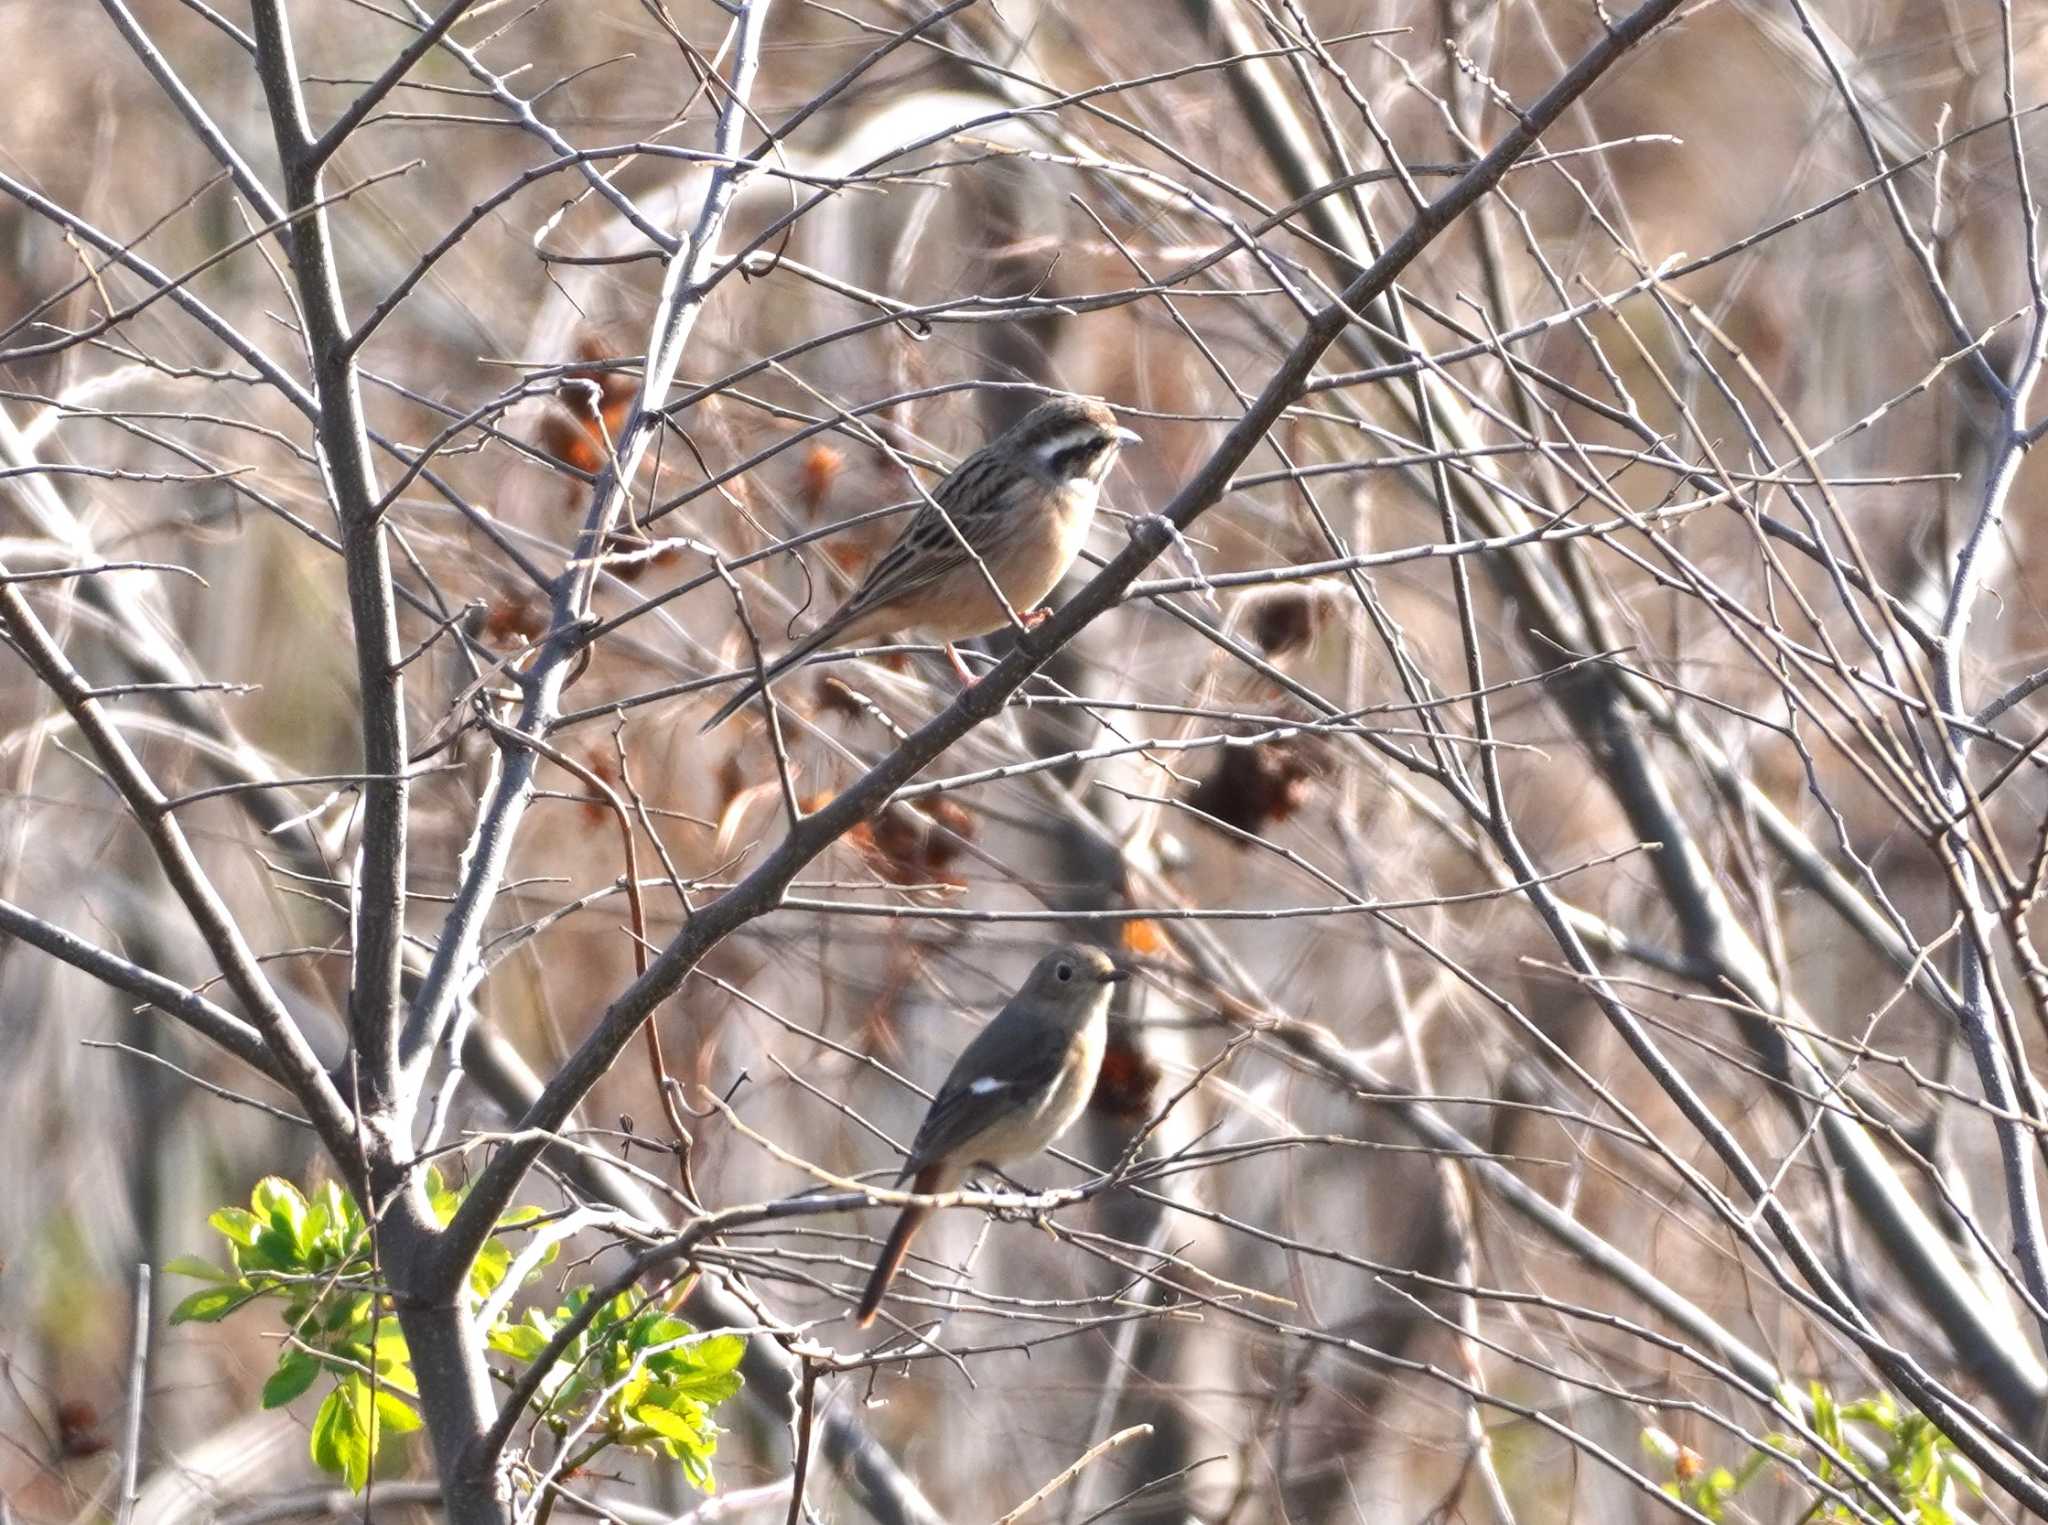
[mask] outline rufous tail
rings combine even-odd
[[[932,1211],[928,1206],[911,1205],[904,1208],[894,1225],[868,1281],[856,1311],[856,1327],[864,1328],[871,1324],[890,1285],[908,1253],[912,1240]],[[934,1190],[936,1171],[920,1172],[912,1188],[920,1193]]]

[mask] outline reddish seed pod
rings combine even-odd
[[[1270,658],[1278,659],[1308,647],[1320,629],[1325,613],[1325,602],[1313,590],[1299,586],[1284,586],[1260,593],[1248,600],[1246,628],[1259,649]]]
[[[1185,797],[1189,807],[1221,823],[1255,836],[1295,814],[1309,803],[1319,773],[1300,742],[1284,741],[1257,746],[1227,748],[1210,774]]]

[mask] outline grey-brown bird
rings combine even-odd
[[[977,1166],[999,1168],[1031,1157],[1052,1144],[1080,1116],[1091,1096],[1103,1056],[1112,986],[1127,976],[1098,948],[1073,943],[1053,948],[1039,960],[1018,992],[960,1054],[922,1122],[897,1180],[923,1196],[953,1191]],[[915,1235],[934,1209],[913,1203],[902,1210],[869,1279],[855,1314],[858,1327],[870,1324]]]
[[[1093,520],[1102,482],[1123,444],[1139,440],[1100,401],[1070,396],[1049,400],[962,462],[933,488],[927,502],[840,607],[720,707],[701,728],[714,728],[787,670],[827,645],[848,644],[916,631],[947,644],[991,633],[1009,623],[1012,611],[1026,619],[1059,582],[1079,554]]]

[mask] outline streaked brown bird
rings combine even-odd
[[[978,1166],[997,1168],[1026,1159],[1050,1146],[1079,1117],[1089,1101],[1103,1057],[1112,986],[1127,977],[1099,948],[1071,943],[1053,948],[1039,960],[1018,992],[960,1054],[922,1122],[897,1180],[922,1196],[952,1191]],[[870,1325],[917,1232],[934,1209],[915,1204],[904,1207],[872,1272],[855,1314],[858,1327]]]
[[[1100,401],[1067,395],[1043,404],[957,466],[934,487],[927,502],[839,608],[719,708],[701,728],[710,731],[786,671],[824,647],[916,631],[946,644],[957,668],[966,674],[951,643],[991,633],[1009,623],[1012,611],[1027,621],[1076,560],[1092,523],[1102,482],[1123,445],[1139,441]]]

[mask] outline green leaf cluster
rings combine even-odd
[[[361,1490],[386,1436],[418,1429],[417,1388],[403,1336],[373,1282],[373,1260],[367,1224],[353,1199],[332,1181],[321,1184],[310,1197],[282,1178],[264,1177],[252,1191],[249,1208],[222,1207],[207,1220],[225,1241],[232,1269],[184,1257],[164,1269],[209,1283],[178,1303],[170,1323],[216,1322],[259,1298],[281,1301],[286,1337],[277,1365],[261,1391],[264,1408],[281,1408],[306,1392],[325,1375],[333,1380],[311,1427],[311,1453],[317,1465]]]
[[[718,1432],[709,1411],[738,1391],[742,1381],[736,1369],[745,1350],[745,1339],[733,1334],[700,1335],[684,1321],[660,1310],[640,1307],[629,1293],[613,1298],[570,1343],[544,1383],[537,1401],[543,1418],[558,1434],[590,1437],[573,1464],[585,1466],[595,1453],[610,1446],[664,1456],[677,1462],[693,1485],[708,1493],[715,1487],[710,1465]],[[520,1361],[531,1361],[588,1305],[590,1291],[577,1288],[550,1314],[530,1309],[518,1323],[501,1324],[487,1337],[491,1349]]]
[[[286,1336],[277,1365],[261,1391],[265,1409],[287,1405],[324,1380],[331,1382],[310,1429],[310,1451],[315,1464],[360,1492],[392,1437],[420,1428],[417,1383],[389,1295],[377,1282],[370,1230],[353,1198],[331,1181],[306,1194],[286,1180],[266,1176],[252,1191],[249,1208],[223,1207],[207,1220],[225,1241],[230,1268],[181,1257],[163,1269],[207,1283],[176,1306],[171,1323],[213,1323],[260,1299],[281,1303]],[[699,1335],[682,1320],[621,1295],[600,1311],[549,1372],[535,1401],[541,1417],[559,1437],[588,1441],[572,1468],[611,1445],[672,1458],[704,1492],[714,1487],[710,1466],[718,1432],[709,1411],[738,1390],[742,1337]],[[563,1324],[585,1307],[592,1291],[578,1287],[551,1315],[534,1310],[515,1320],[497,1316],[485,1336],[489,1349],[523,1364],[535,1359]],[[505,1240],[493,1235],[475,1258],[468,1278],[471,1307],[478,1310],[505,1283],[517,1257]],[[463,1196],[430,1169],[424,1182],[431,1211],[445,1226]],[[500,1232],[528,1226],[542,1214],[522,1207],[499,1221]],[[552,1245],[521,1268],[522,1284],[555,1259]]]
[[[1716,1521],[1726,1518],[1727,1505],[1771,1465],[1796,1458],[1835,1493],[1817,1492],[1797,1518],[1803,1522],[1846,1522],[1857,1518],[1835,1495],[1852,1498],[1871,1489],[1881,1490],[1903,1518],[1917,1525],[1950,1525],[1958,1519],[1959,1496],[1984,1497],[1978,1472],[1935,1425],[1920,1413],[1904,1408],[1886,1391],[1843,1405],[1821,1382],[1809,1386],[1812,1433],[1827,1446],[1823,1451],[1788,1433],[1771,1433],[1735,1470],[1712,1464],[1659,1428],[1646,1428],[1641,1435],[1645,1450],[1668,1466],[1672,1474],[1662,1490]],[[1865,1466],[1855,1450],[1858,1438],[1877,1441],[1884,1457],[1880,1466]],[[1795,1485],[1811,1486],[1806,1473],[1780,1473]],[[1787,1390],[1780,1394],[1788,1409],[1797,1405],[1797,1393]]]

